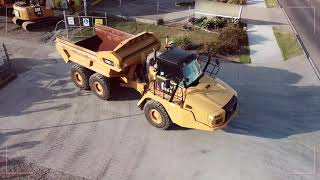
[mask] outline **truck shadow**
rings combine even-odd
[[[134,100],[139,100],[141,97],[140,93],[133,89],[129,88],[121,87],[118,82],[114,82],[114,80],[111,85],[111,90],[112,88],[111,94],[112,92],[112,97],[111,101],[117,101]]]
[[[238,91],[240,106],[240,112],[239,116],[229,123],[229,127],[223,130],[232,133],[275,139],[284,138],[293,135],[312,132],[320,130],[320,123],[319,121],[320,113],[319,109],[320,105],[320,89],[319,82],[311,83],[304,85],[297,84],[302,81],[303,76],[286,70],[272,68],[247,66],[239,65],[236,70],[238,75],[231,81],[225,77],[226,81],[230,81],[229,84]]]

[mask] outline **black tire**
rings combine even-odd
[[[89,80],[89,83],[91,90],[95,95],[104,100],[109,100],[111,99],[110,86],[111,86],[110,79],[109,79],[98,73],[96,73],[92,75]]]
[[[90,88],[89,83],[89,79],[92,73],[92,71],[80,65],[76,64],[72,66],[70,72],[71,79],[75,85],[76,86],[80,89],[83,90],[89,90]]]
[[[144,107],[144,112],[147,119],[151,125],[160,129],[165,130],[167,129],[173,124],[168,114],[163,106],[158,102],[152,100],[148,100],[150,101],[147,101]],[[154,117],[152,117],[152,111],[153,111],[155,110],[160,114],[161,118],[161,122],[158,122],[154,121]]]

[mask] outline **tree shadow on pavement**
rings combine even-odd
[[[278,22],[268,21],[260,20],[252,19],[242,18],[243,21],[248,24],[259,25],[268,25],[272,26],[273,24],[273,26],[280,25],[288,25],[288,23],[284,23]]]
[[[237,66],[238,76],[230,84],[239,93],[240,113],[234,120],[229,123],[229,127],[224,130],[227,132],[267,138],[284,138],[293,135],[312,132],[320,130],[320,123],[319,121],[320,113],[319,109],[320,105],[320,86],[317,85],[313,86],[298,85],[302,78],[303,77],[298,74],[286,70],[264,67],[245,66],[241,65]]]
[[[31,149],[41,143],[41,141],[27,141],[29,142],[25,142],[14,144],[9,146],[3,147],[0,148],[0,151],[15,149],[17,148],[25,150],[27,149]],[[0,132],[0,136],[6,136],[6,133],[2,134]]]
[[[247,32],[249,33],[250,32],[249,36],[248,34],[249,39],[249,42],[250,46],[263,44],[265,40],[266,41],[267,39],[266,38],[262,36],[257,34],[252,34],[256,31],[251,31],[253,30]],[[250,48],[250,54],[252,54],[252,50]]]
[[[65,103],[53,104],[57,99],[78,97],[82,93],[75,90],[73,86],[68,86],[70,83],[66,68],[69,68],[65,64],[59,63],[55,60],[51,59],[32,59],[24,58],[22,59],[12,59],[12,65],[18,74],[18,78],[11,82],[1,90],[0,99],[0,117],[18,116],[31,113],[52,110],[62,111],[72,106],[70,103]]]

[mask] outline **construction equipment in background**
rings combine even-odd
[[[42,1],[31,0],[27,0],[24,2],[17,2],[13,5],[14,13],[15,17],[12,19],[13,23],[18,25],[22,25],[23,29],[30,31],[36,29],[49,26],[55,25],[61,18],[55,17],[54,14],[53,9],[49,7],[44,6],[46,2]]]
[[[152,33],[144,32],[136,35],[132,35],[106,26],[99,25],[95,25],[96,35],[75,43],[59,38],[56,39],[56,49],[66,63],[71,62],[75,63],[71,69],[71,79],[78,88],[85,90],[90,90],[101,99],[110,100],[113,94],[110,84],[112,80],[124,87],[132,88],[138,91],[142,96],[137,105],[144,110],[147,119],[151,125],[161,129],[168,129],[172,123],[184,127],[211,131],[225,127],[230,120],[237,114],[239,108],[238,103],[237,92],[225,83],[219,79],[211,76],[217,73],[220,68],[218,61],[215,64],[211,62],[211,55],[199,55],[193,54],[181,49],[175,48],[169,49],[161,55],[157,56],[157,52],[160,48],[160,41]],[[154,51],[153,59],[147,60],[147,56]],[[199,61],[204,61],[202,68]],[[204,72],[209,71],[209,74]]]
[[[67,1],[68,3],[68,7],[70,7],[73,13],[73,14],[78,15],[80,14],[81,10],[81,6],[82,6],[81,4],[82,0],[69,0]]]
[[[3,44],[1,45],[0,46],[0,88],[1,88],[16,77],[16,74],[13,69],[10,61],[9,56],[7,52],[6,46]]]
[[[11,15],[13,11],[13,4],[14,4],[16,0],[0,0],[0,4],[1,14],[6,15]],[[7,8],[7,12],[5,12],[6,10]],[[8,14],[5,14],[6,13]]]

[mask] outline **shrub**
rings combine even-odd
[[[232,24],[242,26],[242,22],[240,20],[229,18],[220,17],[216,17],[209,19],[208,19],[205,17],[197,18],[193,17],[189,19],[189,22],[200,27],[204,29],[219,29],[225,27],[230,24]]]
[[[217,0],[215,1],[225,3],[236,4],[245,5],[247,1],[248,0]]]
[[[213,42],[211,45],[216,53],[219,54],[232,54],[236,52],[237,51],[239,51],[246,41],[247,40],[247,36],[245,32],[242,28],[237,27],[233,25],[229,25],[223,28],[218,36],[217,41]]]
[[[247,0],[228,0],[227,4],[228,3],[236,4],[245,5],[247,2]]]
[[[176,37],[173,39],[173,46],[176,47],[182,48],[185,49],[190,49],[192,46],[192,41],[190,37],[185,35],[181,35]]]
[[[191,16],[188,20],[191,24],[195,24],[195,23],[197,19],[196,17],[195,19],[194,15],[192,18]]]
[[[161,18],[157,20],[157,25],[164,25],[164,20]]]

